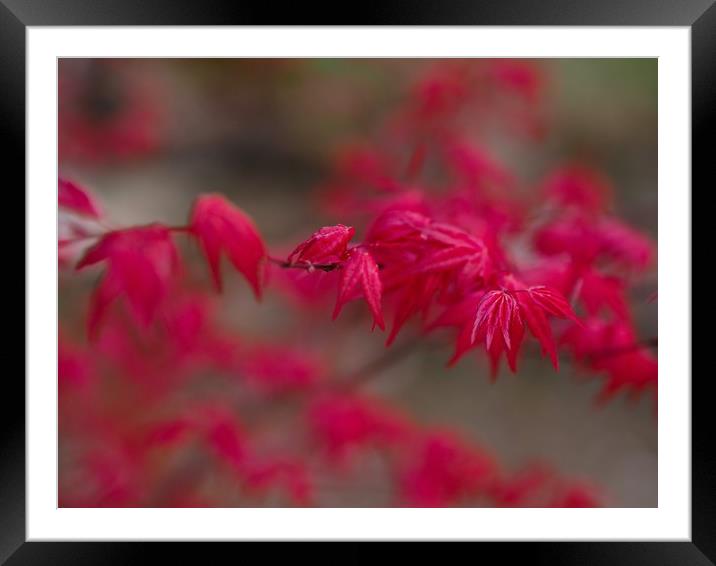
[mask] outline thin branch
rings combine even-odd
[[[339,267],[341,263],[319,264],[303,262],[294,264],[287,261],[269,256],[268,261],[279,266],[279,267],[287,269],[301,269],[309,271],[319,270],[327,272],[333,271]]]
[[[424,343],[421,336],[417,336],[400,345],[388,349],[380,356],[368,362],[361,367],[348,374],[347,377],[342,380],[335,385],[337,389],[351,389],[364,384],[378,376],[384,371],[414,352],[418,346]]]

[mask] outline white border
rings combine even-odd
[[[106,28],[32,28],[27,28],[27,283],[27,540],[210,539],[442,539],[507,540],[690,540],[690,28],[438,28]],[[56,324],[57,302],[56,275],[56,59],[63,56],[92,57],[220,57],[232,56],[433,57],[479,56],[484,57],[659,57],[659,364],[659,508],[648,509],[58,509],[56,505],[57,436]]]

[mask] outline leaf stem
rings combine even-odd
[[[303,262],[294,264],[268,255],[268,261],[279,266],[280,267],[286,269],[301,269],[309,271],[318,270],[329,272],[337,269],[341,263],[319,264]]]

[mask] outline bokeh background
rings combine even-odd
[[[195,196],[205,192],[224,193],[253,217],[272,250],[286,251],[321,225],[337,222],[316,205],[317,191],[329,179],[336,148],[354,139],[368,139],[376,132],[387,108],[400,104],[411,81],[436,61],[381,59],[318,59],[106,60],[64,59],[59,62],[60,126],[60,173],[93,189],[117,226],[159,221],[181,226]],[[422,422],[459,428],[469,438],[492,449],[506,465],[518,466],[535,459],[545,459],[566,474],[584,478],[605,489],[608,506],[647,507],[657,506],[657,426],[651,403],[645,399],[634,403],[620,397],[600,408],[593,403],[601,383],[577,372],[565,359],[559,374],[544,359],[526,357],[517,376],[504,371],[495,385],[490,382],[486,365],[469,355],[453,369],[444,368],[452,347],[428,343],[385,369],[364,387],[416,415]],[[535,183],[556,164],[577,156],[596,164],[614,182],[617,214],[657,239],[657,61],[653,59],[562,59],[536,61],[548,79],[550,132],[538,144],[515,144],[500,134],[488,140],[490,149],[526,183]],[[330,312],[315,313],[316,325],[308,334],[286,317],[286,298],[270,291],[259,305],[236,278],[232,278],[222,298],[222,318],[242,335],[304,345],[324,351],[342,373],[350,373],[384,350],[384,335],[348,324],[330,323]],[[377,464],[367,459],[350,479],[329,478],[320,486],[322,505],[379,506],[389,501],[374,473],[366,473]],[[644,300],[656,290],[656,271],[635,289],[635,315],[642,336],[656,336],[657,306]],[[95,281],[85,277],[80,284],[60,285],[60,320],[69,325],[77,324],[79,302]],[[279,411],[262,433],[269,442],[280,443],[284,415]],[[92,124],[107,123],[122,114],[121,124],[97,136]],[[61,444],[71,451],[71,439],[59,438]]]

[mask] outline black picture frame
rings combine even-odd
[[[716,7],[713,0],[504,0],[500,2],[468,1],[384,1],[371,7],[358,2],[350,7],[301,4],[228,2],[218,3],[181,0],[0,0],[0,119],[4,141],[2,173],[5,205],[17,217],[17,206],[9,202],[11,195],[20,198],[25,181],[25,34],[27,26],[109,25],[250,25],[321,24],[342,25],[462,25],[690,26],[692,47],[692,181],[704,185],[713,160],[707,135],[714,131],[714,111],[716,100]],[[482,543],[473,559],[483,561],[488,550],[503,562],[521,561],[533,564],[592,564],[596,565],[641,564],[707,565],[716,563],[716,458],[709,432],[710,398],[705,392],[708,374],[692,382],[692,538],[690,542]],[[11,564],[132,564],[142,561],[168,560],[174,549],[163,543],[123,543],[25,542],[25,429],[24,386],[17,371],[6,371],[3,380],[3,425],[0,430],[0,562]],[[26,280],[18,275],[25,258],[9,259],[12,248],[19,254],[19,245],[5,243],[6,263],[16,266],[15,289],[7,291],[6,302],[24,292]],[[178,548],[184,558],[211,564],[209,545],[185,545]],[[349,550],[340,549],[340,559],[355,563],[377,545],[352,543]],[[420,549],[422,555],[445,559],[446,550]],[[12,237],[19,241],[20,228],[14,228]],[[287,549],[295,559],[296,548]]]

